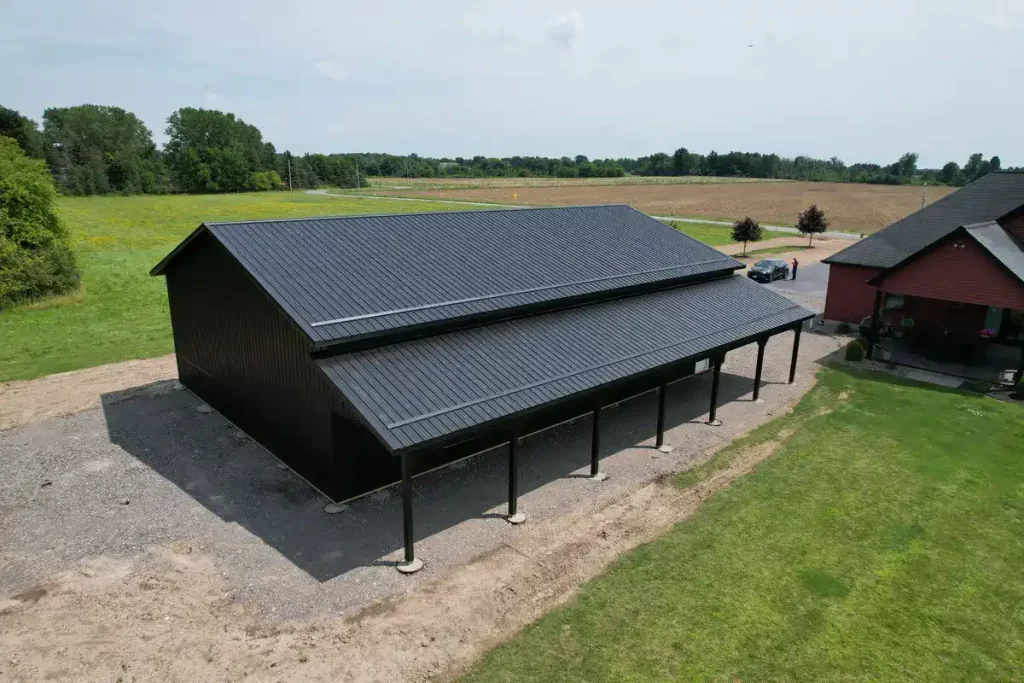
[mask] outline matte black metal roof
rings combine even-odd
[[[986,223],[964,226],[967,232],[986,250],[1022,281],[1024,281],[1024,250],[1005,229],[996,222],[992,221]]]
[[[230,252],[317,345],[325,346],[347,339],[373,337],[405,328],[626,289],[643,285],[726,273],[742,267],[740,262],[625,205],[474,211],[203,224]],[[188,240],[152,270],[159,275]]]
[[[857,265],[881,268],[891,268],[926,247],[964,225],[995,221],[1024,206],[1024,172],[1007,171],[991,173],[837,253],[825,259],[826,263]]]
[[[350,402],[354,404],[385,445],[394,452],[457,437],[459,433],[514,419],[517,415],[681,360],[704,357],[713,350],[771,331],[787,328],[814,315],[773,291],[738,275],[569,309],[321,359],[317,363]]]

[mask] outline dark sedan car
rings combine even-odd
[[[788,265],[785,261],[778,259],[764,259],[759,261],[749,268],[747,272],[748,278],[765,283],[772,282],[779,279],[783,280],[788,279],[790,270]]]

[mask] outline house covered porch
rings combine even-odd
[[[880,291],[876,303],[874,344],[869,343],[869,355],[877,359],[966,378],[1006,384],[1018,381],[1024,372],[1024,312],[1009,308]]]

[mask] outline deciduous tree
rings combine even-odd
[[[809,237],[809,246],[811,245],[814,234],[818,234],[823,233],[827,230],[829,223],[826,218],[825,213],[815,205],[812,205],[798,215],[797,224],[796,226],[799,231]]]
[[[747,216],[742,220],[735,223],[732,229],[732,239],[736,242],[743,242],[743,255],[746,255],[747,242],[756,242],[762,240],[762,229],[758,223]]]
[[[277,160],[273,145],[264,142],[259,129],[237,118],[232,114],[214,110],[183,108],[171,114],[166,131],[169,138],[163,153],[175,187],[184,192],[239,192],[253,188],[253,174],[274,170]]]
[[[43,158],[44,147],[42,137],[35,122],[21,114],[17,111],[0,106],[0,136],[6,136],[17,141],[23,152],[28,156],[34,158]]]
[[[126,193],[157,192],[166,191],[165,173],[150,131],[137,116],[118,107],[91,105],[47,109],[43,116],[43,134],[46,158],[56,181],[64,192],[77,195],[100,194],[111,192]]]

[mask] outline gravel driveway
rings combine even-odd
[[[197,398],[166,381],[152,384],[148,390],[105,394],[102,408],[39,421],[0,433],[0,457],[5,475],[0,481],[0,596],[17,594],[45,582],[50,576],[102,558],[115,562],[134,559],[155,548],[185,543],[207,555],[230,588],[227,596],[268,619],[307,618],[325,614],[352,613],[384,597],[409,590],[445,570],[512,541],[521,530],[504,522],[507,464],[503,447],[417,479],[415,487],[416,554],[426,562],[426,570],[408,578],[392,569],[402,545],[400,497],[386,492],[360,499],[339,515],[322,511],[327,501],[217,414],[199,414]],[[610,479],[598,484],[584,477],[589,463],[590,421],[586,417],[525,439],[521,453],[520,510],[530,515],[527,525],[565,513],[585,502],[617,499],[667,473],[689,468],[718,446],[762,422],[793,402],[812,384],[813,362],[833,351],[838,343],[828,337],[804,333],[796,385],[785,384],[793,334],[775,336],[767,346],[761,404],[749,401],[756,345],[730,353],[723,370],[719,414],[723,427],[705,426],[710,374],[687,379],[669,387],[667,442],[677,448],[671,455],[652,449],[656,416],[656,394],[645,394],[605,411],[602,467]]]

